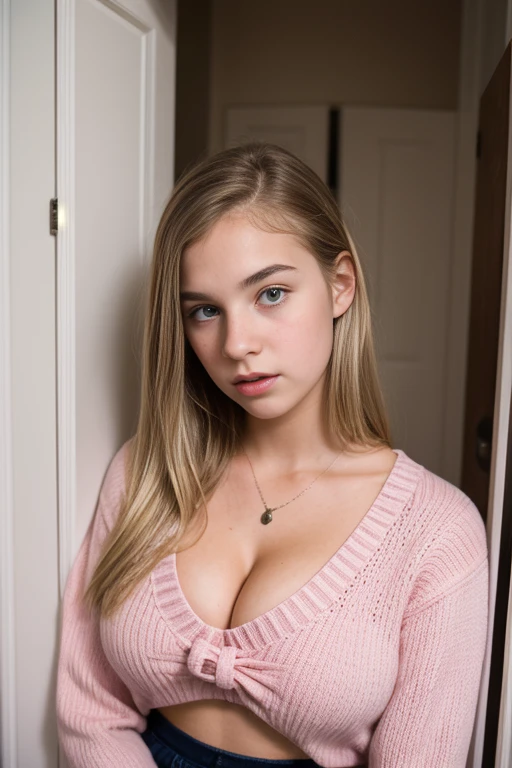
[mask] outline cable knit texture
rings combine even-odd
[[[165,557],[111,619],[99,620],[83,606],[82,594],[96,564],[104,537],[114,523],[125,487],[125,442],[111,461],[101,487],[98,505],[67,581],[62,608],[61,646],[58,666],[57,707],[59,738],[71,768],[146,768],[156,765],[142,737],[149,709],[204,699],[219,699],[245,706],[325,768],[345,768],[362,764],[375,768],[465,768],[473,728],[486,643],[488,618],[488,550],[484,523],[475,505],[461,490],[420,465],[401,450],[380,493],[357,527],[325,565],[299,590],[262,615],[242,625],[224,630],[205,624],[189,606],[177,578],[175,554]]]

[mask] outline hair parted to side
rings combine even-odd
[[[206,501],[218,484],[240,444],[246,412],[215,385],[193,351],[184,333],[179,296],[180,261],[186,248],[201,239],[222,216],[230,212],[243,212],[257,226],[268,231],[292,233],[316,259],[327,283],[334,277],[334,260],[343,249],[351,252],[356,276],[356,290],[352,304],[344,314],[334,319],[333,347],[326,373],[324,400],[326,422],[342,445],[391,446],[389,425],[377,374],[369,303],[362,268],[352,239],[345,227],[336,200],[327,186],[307,165],[285,149],[269,143],[251,142],[222,151],[195,164],[177,181],[157,227],[148,287],[142,354],[141,404],[136,434],[131,438],[124,499],[86,592],[86,601],[105,618],[110,617],[163,557],[179,549],[193,530],[196,541],[206,527]]]

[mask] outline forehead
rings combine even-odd
[[[265,265],[284,260],[288,264],[303,268],[306,262],[313,257],[292,233],[270,232],[259,227],[242,214],[231,214],[223,217],[215,223],[204,237],[189,246],[182,255],[180,266],[181,282],[187,281],[198,276],[204,277],[208,275],[213,276],[220,272],[225,276],[232,275],[235,280],[247,275],[249,270],[260,268]]]

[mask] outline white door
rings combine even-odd
[[[60,597],[73,559],[95,509],[103,474],[116,449],[136,429],[143,288],[154,230],[173,185],[177,0],[19,0],[0,4],[6,46],[0,57],[1,102],[6,108],[0,115],[0,148],[2,155],[2,180],[0,190],[0,265],[2,274],[0,312],[0,504],[1,667],[0,682],[0,764],[8,768],[57,768],[59,761],[55,716],[55,680]],[[50,235],[49,202],[55,195],[59,201],[57,237]],[[7,174],[10,159],[11,183]]]
[[[104,0],[74,0],[74,21],[63,16],[58,34],[57,79],[58,138],[57,153],[59,210],[64,225],[58,236],[58,372],[60,581],[62,590],[72,560],[93,513],[103,473],[116,448],[135,431],[138,408],[139,366],[143,292],[154,230],[173,183],[176,38],[176,4],[167,0]]]
[[[380,375],[390,414],[393,443],[434,472],[457,484],[458,478],[450,476],[445,461],[448,440],[461,448],[462,435],[447,436],[446,413],[459,407],[464,395],[464,371],[460,378],[460,391],[456,402],[447,402],[447,368],[450,352],[450,322],[458,310],[454,303],[458,294],[452,284],[456,130],[456,112],[343,106],[340,124],[341,135],[338,178],[341,184],[339,199],[342,214],[358,248],[367,280],[373,319]],[[463,345],[464,339],[458,338],[454,343]]]

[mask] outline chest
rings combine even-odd
[[[299,498],[273,512],[273,521],[263,526],[260,519],[265,508],[250,473],[231,472],[208,501],[207,526],[200,538],[193,545],[176,553],[176,573],[183,595],[194,612],[205,624],[222,629],[233,628],[251,621],[267,612],[296,592],[314,576],[344,544],[368,512],[382,488],[390,471],[396,454],[365,472],[333,475],[314,485]],[[280,482],[274,493],[270,484],[260,484],[267,506],[274,507],[283,504],[299,492],[302,485],[291,481]]]
[[[212,699],[243,705],[301,748],[305,712],[324,743],[344,737],[340,729],[340,708],[346,708],[345,730],[351,736],[363,713],[371,725],[380,715],[394,687],[398,667],[401,617],[409,595],[414,551],[423,544],[417,540],[417,518],[408,511],[415,480],[402,472],[399,464],[395,472],[353,480],[333,478],[314,495],[303,494],[293,517],[277,516],[292,509],[292,503],[275,512],[273,522],[264,527],[259,521],[263,505],[257,491],[251,496],[250,485],[223,484],[209,501],[207,529],[193,545],[163,558],[113,618],[100,623],[101,640],[107,659],[130,690],[140,711]],[[276,506],[287,498],[273,499],[269,491],[266,503]],[[266,498],[265,483],[260,483]]]

